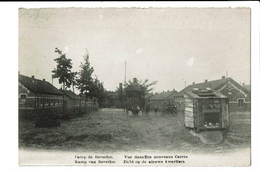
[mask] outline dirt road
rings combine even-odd
[[[138,117],[126,116],[126,113],[120,109],[100,109],[100,110],[84,116],[74,118],[70,120],[61,120],[61,127],[51,128],[35,128],[33,125],[35,121],[20,120],[19,125],[19,145],[21,149],[44,149],[51,150],[74,151],[110,152],[153,151],[165,151],[203,153],[226,153],[247,148],[250,148],[250,123],[244,122],[243,118],[250,119],[250,114],[244,114],[240,115],[234,114],[232,117],[232,121],[230,130],[225,136],[224,141],[216,145],[208,145],[201,142],[200,138],[192,135],[188,129],[184,127],[184,116],[182,112],[180,112],[175,116],[170,115],[162,116],[153,112],[149,113],[148,117]]]

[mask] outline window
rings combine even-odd
[[[48,97],[44,97],[44,104],[45,106],[49,106],[49,98]]]
[[[36,107],[38,108],[40,103],[40,99],[41,98],[37,97],[37,103],[36,101],[37,105]]]
[[[238,107],[243,107],[244,101],[244,99],[238,99]]]
[[[25,104],[26,99],[26,95],[25,94],[21,94],[23,95],[20,95],[20,104]]]
[[[43,107],[43,97],[40,97],[40,107]]]
[[[50,106],[54,106],[55,104],[55,103],[54,99],[50,98]]]
[[[22,99],[26,99],[26,95],[21,95],[20,98]]]

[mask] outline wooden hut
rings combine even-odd
[[[211,130],[224,129],[228,130],[230,124],[229,107],[229,99],[225,96],[219,92],[212,90],[208,88],[204,89],[194,88],[190,91],[185,92],[184,96],[185,104],[185,111],[184,109],[185,117],[185,125],[187,128],[191,128],[198,132],[201,130]]]

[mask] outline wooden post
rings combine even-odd
[[[86,112],[86,107],[87,95],[85,95],[85,114]]]

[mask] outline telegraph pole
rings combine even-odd
[[[126,59],[125,61],[125,84],[126,82]]]

